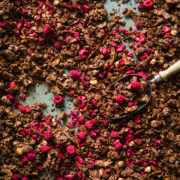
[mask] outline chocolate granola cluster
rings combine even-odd
[[[105,0],[46,0],[0,0],[0,7],[0,144],[0,180],[16,180],[51,179],[45,174],[46,169],[55,180],[98,179],[120,180],[125,179],[159,179],[174,180],[178,178],[179,171],[179,141],[180,137],[179,130],[179,111],[180,107],[178,99],[180,92],[180,74],[158,85],[153,85],[152,100],[147,108],[135,115],[117,122],[113,122],[105,116],[108,110],[101,98],[102,94],[115,80],[130,74],[138,74],[145,78],[151,78],[160,71],[167,68],[179,59],[179,50],[180,46],[178,21],[180,5],[179,0],[136,0],[139,4],[140,15],[131,9],[124,9],[123,14],[133,19],[137,28],[136,30],[128,30],[119,26],[126,25],[120,13],[115,13],[109,20],[107,11],[104,7]],[[33,106],[23,106],[17,99],[17,95],[24,101],[29,88],[45,81],[55,95],[54,102],[60,109],[64,104],[64,96],[68,95],[73,101],[75,108],[70,114],[63,113],[60,117],[45,116],[41,110],[47,106],[43,103],[37,103]],[[118,92],[115,98],[119,104],[124,100],[122,92]],[[127,49],[123,42],[131,39],[132,52]],[[136,89],[141,88],[138,82],[133,80],[132,88]],[[135,65],[135,55],[136,55],[139,63]],[[67,122],[67,116],[71,117],[71,121]],[[15,114],[13,108],[19,109]],[[70,75],[64,72],[69,69]],[[130,101],[133,96],[128,97]]]

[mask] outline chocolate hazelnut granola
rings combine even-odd
[[[108,13],[104,6],[105,0],[46,0],[0,0],[0,7],[0,145],[0,180],[23,180],[50,179],[45,173],[47,169],[55,180],[98,179],[120,180],[125,179],[156,179],[177,180],[180,173],[179,163],[180,131],[180,106],[179,101],[180,73],[158,85],[153,85],[152,99],[147,107],[138,114],[114,123],[106,115],[108,108],[101,98],[102,94],[115,80],[130,74],[138,74],[145,78],[151,78],[158,72],[167,68],[179,59],[180,40],[179,35],[179,28],[180,2],[176,0],[136,0],[140,14],[132,10],[124,9],[123,14],[133,19],[137,29],[133,30],[122,28],[125,23],[120,13],[116,13],[108,20]],[[43,82],[47,83],[54,95],[54,102],[58,108],[64,107],[64,98],[67,94],[73,101],[75,108],[69,115],[71,122],[66,121],[66,114],[56,118],[51,115],[44,115],[42,109],[46,107],[46,103],[37,103],[32,106],[24,106],[17,100],[17,96],[25,100],[29,88]],[[120,95],[124,96],[130,101],[134,101],[132,92],[128,91],[123,94],[116,89],[117,95],[117,102],[121,103],[124,99]],[[123,42],[130,39],[132,51],[128,51]],[[137,82],[131,87],[135,89],[141,88]],[[146,97],[142,97],[139,101],[147,101]],[[14,113],[13,108],[17,108],[18,112]],[[69,69],[70,75],[64,72]],[[124,0],[123,3],[129,2]],[[136,105],[132,105],[136,109]]]

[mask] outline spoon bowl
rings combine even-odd
[[[151,83],[146,79],[139,75],[135,74],[131,74],[129,75],[128,75],[117,80],[110,85],[110,86],[113,90],[114,86],[114,85],[116,82],[120,82],[119,81],[123,83],[123,82],[127,82],[128,81],[134,76],[136,76],[138,79],[143,78],[148,84],[148,85],[145,90],[145,92],[148,96],[148,102],[141,104],[138,105],[138,109],[136,111],[129,113],[121,115],[119,118],[116,118],[108,117],[112,120],[117,120],[128,117],[138,112],[144,108],[146,106],[147,106],[152,96],[152,92]]]

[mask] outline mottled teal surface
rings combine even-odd
[[[48,114],[60,116],[62,114],[60,113],[64,111],[67,113],[71,112],[69,111],[75,108],[72,102],[68,100],[68,97],[65,97],[65,99],[64,108],[55,108],[54,101],[53,103],[54,94],[50,93],[46,93],[47,91],[47,89],[46,84],[42,84],[37,87],[32,88],[29,90],[29,94],[31,94],[26,98],[25,102],[22,102],[23,105],[27,105],[28,104],[31,106],[38,102],[44,102],[47,104],[47,108],[44,110],[44,114]],[[107,0],[105,4],[105,8],[107,9],[109,13],[114,11],[112,10],[114,9],[118,9],[121,14],[124,8],[127,7],[131,9],[133,9],[133,7],[137,7],[137,4],[134,3],[134,0],[131,0],[130,2],[125,4],[122,4],[121,2],[121,7],[117,6],[116,2],[112,2],[109,0]],[[132,20],[128,18],[123,17],[126,22],[126,24],[123,28],[129,29],[127,28],[130,26],[134,28],[135,28],[135,26]],[[123,43],[127,46],[128,44],[128,42]],[[132,4],[131,6],[130,3],[131,2]],[[53,112],[51,111],[54,110]]]

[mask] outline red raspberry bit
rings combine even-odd
[[[108,125],[108,121],[107,120],[103,120],[101,121],[105,127],[106,126]]]
[[[108,72],[111,72],[114,67],[114,65],[112,65],[108,67]]]
[[[116,131],[112,131],[111,134],[111,138],[118,138],[119,137],[119,133]]]
[[[82,172],[80,171],[77,172],[78,177],[80,180],[84,180],[83,175],[82,177]]]
[[[20,22],[16,25],[17,29],[18,29],[22,28],[23,24]]]
[[[134,122],[138,124],[141,123],[141,120],[139,115],[136,115],[134,118]]]
[[[135,71],[133,70],[130,70],[126,71],[125,75],[127,76],[131,74],[135,74]]]
[[[90,120],[85,123],[85,127],[89,130],[91,130],[93,128],[94,122],[93,124],[92,120]]]
[[[88,8],[90,7],[85,4],[83,4],[83,6],[84,12],[88,12],[90,8]]]
[[[140,3],[138,7],[139,10],[143,10],[145,8],[143,4],[144,3]]]
[[[58,155],[60,159],[65,160],[66,159],[65,155],[64,155],[61,153],[58,154]]]
[[[44,145],[46,146],[42,146],[41,149],[42,152],[45,153],[49,151],[51,149],[50,146]]]
[[[28,160],[26,156],[25,155],[22,159],[22,163],[28,162]]]
[[[69,174],[67,175],[65,175],[65,179],[69,180],[73,180],[73,175]]]
[[[80,124],[84,124],[85,123],[85,119],[84,116],[80,116],[78,119],[78,123]]]
[[[129,33],[128,30],[124,29],[121,29],[121,33],[122,32],[126,35]]]
[[[157,139],[159,140],[156,140],[156,144],[161,144],[161,140]]]
[[[5,25],[5,23],[1,21],[0,22],[0,27],[4,27]]]
[[[20,6],[20,2],[18,1],[16,1],[14,2],[16,6]]]
[[[140,89],[140,83],[137,81],[135,81],[131,83],[131,89],[136,91]]]
[[[119,59],[119,65],[122,66],[124,65],[124,60],[123,59]]]
[[[35,153],[31,152],[32,153],[28,153],[27,158],[28,160],[32,160],[36,157]]]
[[[42,171],[43,169],[43,167],[41,165],[36,167],[37,170]]]
[[[112,106],[114,103],[112,102],[108,102],[108,105]]]
[[[153,160],[149,160],[150,165],[151,164],[156,165],[158,164]]]
[[[94,154],[92,152],[88,152],[88,156],[89,158],[93,158]]]
[[[132,52],[128,52],[127,55],[128,56],[133,58],[134,56]]]
[[[46,130],[48,131],[44,131],[44,139],[46,140],[50,140],[54,138],[54,136],[50,130]]]
[[[115,150],[121,150],[122,146],[122,144],[120,143],[118,143],[114,146]]]
[[[80,132],[79,131],[78,136],[81,140],[84,140],[86,137],[86,133],[84,132]]]
[[[116,52],[122,52],[125,48],[127,46],[123,45],[119,45],[118,47],[117,45]]]
[[[14,96],[10,94],[7,94],[7,98],[11,100],[15,99],[14,98]]]
[[[13,174],[12,179],[13,180],[18,180],[19,177],[18,174]]]
[[[167,26],[164,25],[163,28],[164,33],[169,33],[171,30],[171,28]]]
[[[104,55],[105,55],[106,58],[109,54],[110,54],[111,50],[106,48],[102,48],[101,50],[100,48],[100,52]]]
[[[127,151],[127,156],[130,157],[132,153],[132,151],[133,150],[129,149]]]
[[[137,74],[141,76],[146,79],[149,77],[142,71]]]
[[[128,106],[131,107],[135,104],[132,102],[128,102]]]
[[[49,8],[53,8],[53,4],[52,6],[49,2],[45,2],[45,6],[47,6]]]
[[[63,97],[59,95],[55,96],[53,100],[54,102],[54,103],[58,104],[62,104],[64,101]]]
[[[99,78],[102,78],[100,79],[104,78],[103,74],[99,73],[101,74],[98,74]]]
[[[79,79],[80,77],[80,72],[77,70],[71,70],[70,73],[70,77],[75,80],[75,79]]]
[[[146,41],[146,37],[145,37],[144,33],[141,33],[139,39],[138,37],[134,39],[138,42],[144,43]]]
[[[72,156],[76,154],[76,149],[74,145],[70,145],[66,147],[66,150],[68,154]]]
[[[20,12],[24,15],[26,15],[27,12],[26,9],[22,8],[22,12]]]
[[[44,38],[38,38],[39,43],[40,42],[43,42],[44,40]]]
[[[151,9],[153,6],[153,2],[150,0],[146,0],[143,2],[143,6],[147,9]]]
[[[21,105],[18,106],[18,107],[20,111],[21,112],[25,112],[25,107]]]
[[[98,104],[98,102],[97,101],[93,99],[92,102],[92,103],[96,108]]]
[[[85,22],[84,21],[80,21],[80,22],[83,26],[84,28],[85,26]]]
[[[152,50],[152,48],[148,48],[147,51],[149,54]]]
[[[117,46],[117,44],[115,42],[111,42],[110,44],[111,46],[116,48]]]
[[[47,24],[43,26],[43,32],[45,35],[50,33],[52,28],[51,27],[49,24]]]
[[[97,135],[95,131],[93,130],[92,129],[90,133],[91,137],[96,137]]]
[[[84,48],[79,51],[79,55],[81,58],[82,59],[86,59],[89,53],[88,49],[86,48]]]
[[[57,49],[61,49],[62,45],[63,44],[59,41],[53,41],[54,47]]]
[[[130,141],[134,140],[134,136],[132,134],[128,134],[126,137],[126,140],[130,142]]]
[[[137,22],[135,25],[137,29],[141,28],[141,26],[140,22]]]
[[[29,180],[29,178],[27,177],[23,177],[22,180]]]
[[[106,169],[105,171],[106,173],[110,173],[112,171],[110,169]]]
[[[149,57],[147,53],[145,53],[141,56],[140,57],[139,59],[142,61],[148,59]]]
[[[80,164],[84,164],[84,161],[81,156],[76,156],[75,158]]]
[[[38,37],[38,34],[36,32],[29,34],[30,37],[34,37],[34,38]]]
[[[54,180],[65,180],[61,177],[59,177]]]
[[[135,139],[135,142],[139,143],[137,144],[142,144],[142,140],[140,139]]]
[[[118,95],[120,96],[116,97],[116,102],[120,104],[122,104],[124,102],[125,98],[123,95]]]
[[[31,112],[31,108],[30,107],[26,107],[25,110],[25,112],[30,113]]]
[[[89,163],[93,166],[97,165],[96,164],[93,160],[90,160]]]
[[[133,34],[135,34],[136,35],[138,31],[137,30],[133,30]]]

